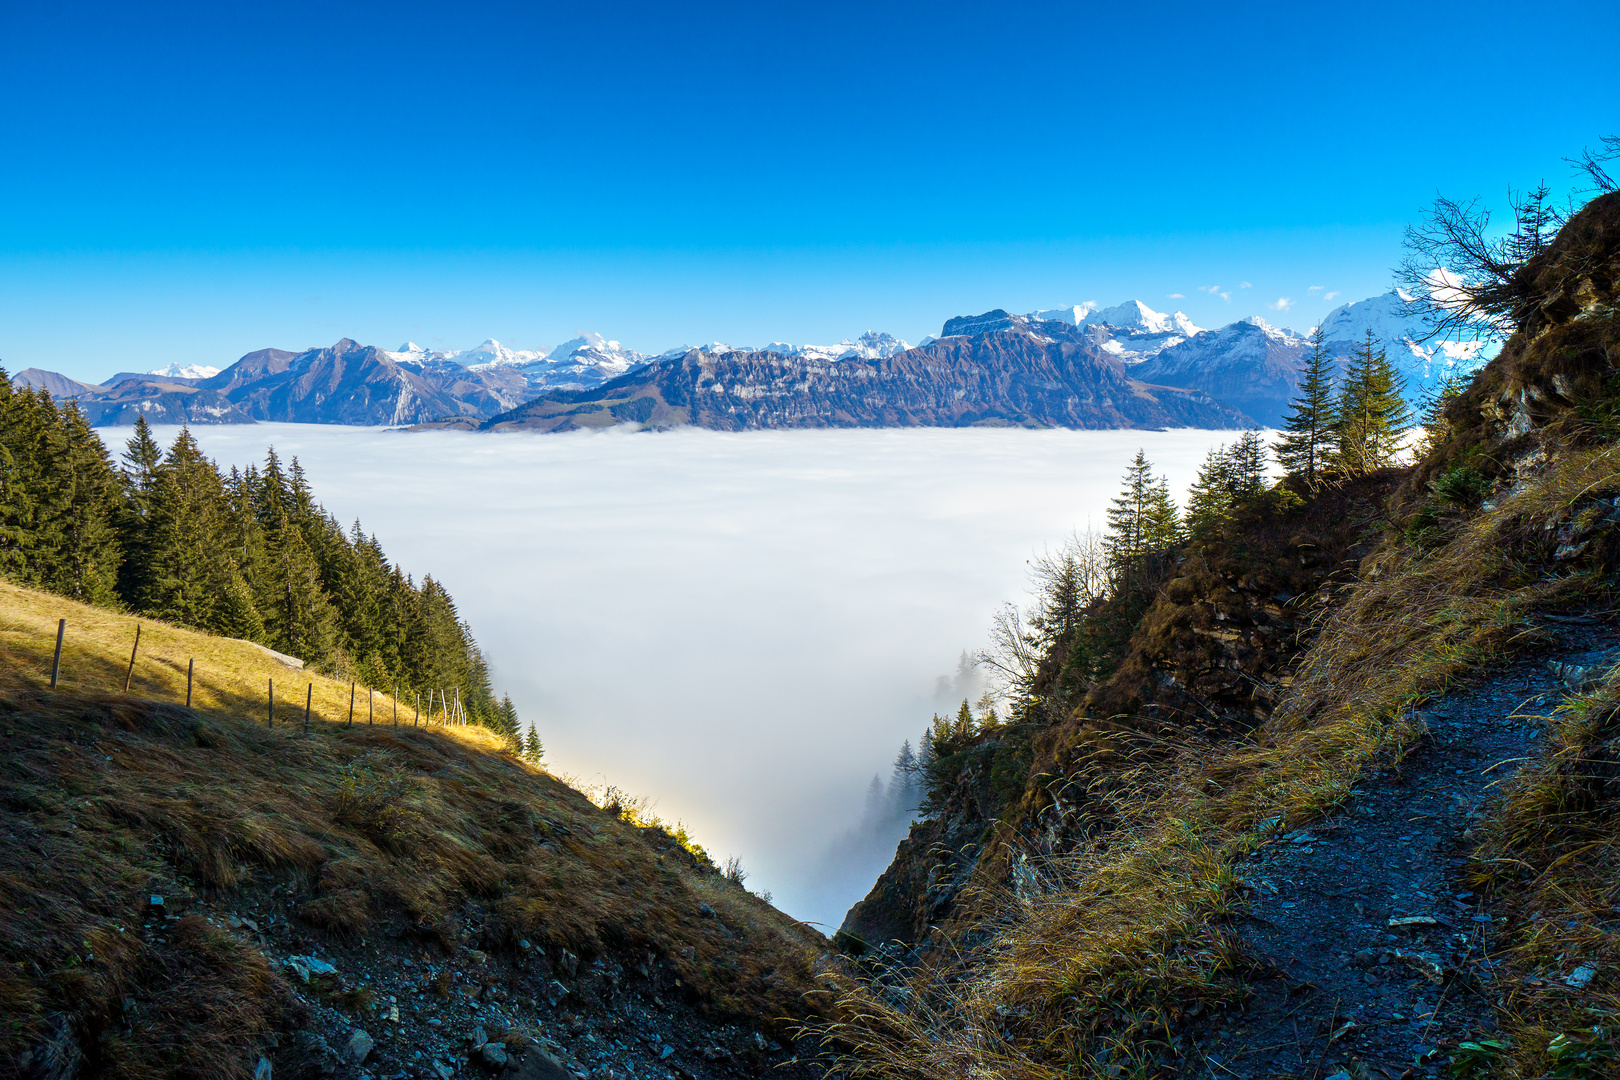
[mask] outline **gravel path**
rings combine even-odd
[[[1569,671],[1594,665],[1617,640],[1607,624],[1548,623],[1558,642],[1433,702],[1418,713],[1429,734],[1401,764],[1366,776],[1345,808],[1309,827],[1274,839],[1243,862],[1238,872],[1249,888],[1249,915],[1239,928],[1246,950],[1270,976],[1258,978],[1245,1012],[1223,1014],[1203,1038],[1196,1076],[1326,1078],[1340,1072],[1391,1079],[1442,1076],[1448,1052],[1460,1041],[1492,1031],[1492,915],[1458,878],[1472,845],[1471,826],[1483,815],[1505,779],[1539,751],[1540,721],[1569,691]]]

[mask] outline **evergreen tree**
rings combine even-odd
[[[31,490],[32,456],[28,431],[34,408],[34,396],[27,392],[19,393],[11,391],[11,377],[0,367],[0,573],[22,580],[28,569],[28,550],[33,545],[34,501]]]
[[[139,568],[125,577],[140,584],[130,599],[137,608],[157,617],[208,630],[216,629],[215,608],[234,571],[226,541],[226,504],[224,490],[217,470],[202,454],[193,436],[183,428],[148,482],[146,514],[138,526],[143,534],[138,550]]]
[[[58,541],[53,557],[43,566],[40,580],[44,587],[85,603],[106,605],[117,603],[116,588],[121,555],[116,523],[122,508],[122,485],[103,444],[90,427],[75,401],[67,402],[53,436],[49,473],[59,520],[55,530]]]
[[[1319,325],[1310,336],[1311,348],[1296,396],[1289,404],[1283,434],[1276,449],[1276,455],[1285,472],[1299,477],[1314,488],[1323,472],[1331,463],[1337,419],[1333,391],[1333,362],[1328,352],[1323,330]]]
[[[528,727],[524,742],[523,756],[532,763],[538,764],[542,761],[544,754],[543,744],[535,727],[531,723]],[[516,719],[516,710],[511,708],[509,697],[503,700],[503,708],[509,710],[512,717]]]
[[[150,521],[151,507],[163,453],[152,435],[144,414],[138,414],[132,435],[122,456],[125,500],[118,525],[124,557],[119,576],[119,594],[127,604],[139,608],[139,597],[152,587],[145,576],[152,563]]]
[[[261,605],[271,646],[318,666],[327,662],[335,651],[337,632],[336,619],[321,585],[319,566],[299,530],[287,524],[271,535],[265,576],[268,580],[261,591],[269,600]]]
[[[1176,545],[1180,538],[1180,522],[1174,503],[1169,498],[1167,480],[1155,477],[1143,451],[1139,450],[1125,472],[1121,494],[1113,499],[1107,511],[1108,531],[1105,543],[1110,564],[1116,577],[1126,574],[1143,556],[1168,550]]]
[[[1402,440],[1410,428],[1410,414],[1403,397],[1404,380],[1388,360],[1386,353],[1369,328],[1365,340],[1355,353],[1347,371],[1336,406],[1338,460],[1345,470],[1354,475],[1362,475],[1391,464],[1396,460]]]
[[[1214,535],[1235,511],[1251,502],[1265,491],[1264,460],[1265,446],[1258,429],[1243,432],[1232,445],[1211,448],[1189,490],[1186,523],[1188,533],[1195,538],[1204,539]]]
[[[1445,416],[1446,407],[1467,388],[1469,380],[1453,370],[1448,372],[1437,387],[1424,393],[1423,440],[1422,451],[1427,454],[1447,438],[1452,427]]]
[[[975,729],[975,721],[968,700],[964,698],[951,727],[951,737],[959,739],[964,739],[971,736]]]

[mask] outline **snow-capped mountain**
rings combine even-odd
[[[195,379],[202,379],[211,377],[219,373],[220,369],[204,365],[182,365],[177,362],[164,367],[147,372],[147,374],[174,378]]]
[[[598,334],[588,332],[557,346],[544,358],[519,365],[531,386],[550,388],[581,388],[597,386],[645,364],[650,358]]]
[[[910,344],[885,332],[868,331],[853,340],[847,338],[835,345],[797,345],[781,342],[772,342],[759,351],[776,353],[785,356],[799,356],[811,359],[834,362],[852,359],[880,359],[896,355],[911,348]]]
[[[512,349],[491,338],[466,350],[431,350],[409,341],[384,355],[396,363],[420,369],[433,365],[454,364],[477,374],[503,368],[515,369],[533,390],[554,389],[577,389],[599,385],[645,363],[650,358],[594,333],[587,333],[553,348]]]
[[[1147,383],[1200,390],[1242,410],[1263,426],[1274,426],[1282,420],[1288,400],[1295,394],[1308,345],[1307,339],[1285,328],[1274,327],[1256,315],[1215,330],[1203,331],[1162,349],[1154,356],[1130,367],[1130,375]]]
[[[1407,293],[1397,289],[1379,296],[1342,305],[1324,317],[1320,326],[1330,347],[1336,356],[1348,356],[1362,344],[1369,328],[1408,383],[1406,398],[1414,407],[1421,408],[1425,398],[1451,374],[1467,376],[1481,368],[1488,359],[1482,342],[1447,340],[1423,340],[1431,330]]]
[[[1205,331],[1196,325],[1183,312],[1161,313],[1136,300],[1131,300],[1105,309],[1089,303],[1062,308],[1037,310],[1026,317],[1032,320],[1052,320],[1087,329],[1092,341],[1127,364],[1140,363]]]

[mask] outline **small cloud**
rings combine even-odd
[[[1247,289],[1252,288],[1252,284],[1247,281],[1242,281],[1240,284],[1240,289]]]
[[[1313,285],[1308,287],[1308,292],[1315,292],[1322,291],[1325,287],[1318,285]]]
[[[1166,298],[1176,300],[1185,299],[1184,294],[1178,293],[1166,294]]]
[[[1218,295],[1221,287],[1218,285],[1200,286],[1198,287],[1198,291]]]
[[[1337,290],[1325,293],[1323,299],[1330,301],[1342,294]]]
[[[1279,312],[1286,312],[1296,303],[1291,299],[1286,297],[1282,297],[1267,306]]]

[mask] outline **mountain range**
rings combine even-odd
[[[128,424],[139,414],[156,423],[245,423],[269,421],[351,424],[561,429],[628,422],[665,426],[681,422],[721,428],[996,423],[1084,427],[1277,425],[1296,389],[1308,345],[1307,337],[1252,316],[1213,330],[1198,327],[1182,312],[1161,313],[1134,299],[1108,308],[1089,303],[1014,315],[1002,310],[947,320],[940,334],[915,346],[877,330],[831,345],[768,344],[759,348],[715,342],[648,355],[591,332],[551,348],[515,350],[492,339],[466,350],[432,350],[409,341],[392,351],[344,339],[327,348],[253,351],[224,369],[174,363],[153,372],[121,372],[97,386],[32,367],[12,377],[15,384],[44,389],[57,401],[75,400],[94,426]],[[1425,342],[1426,328],[1405,295],[1394,291],[1332,310],[1321,324],[1334,357],[1348,357],[1370,329],[1407,380],[1407,396],[1415,406],[1451,372],[1471,372],[1484,361],[1479,342]]]

